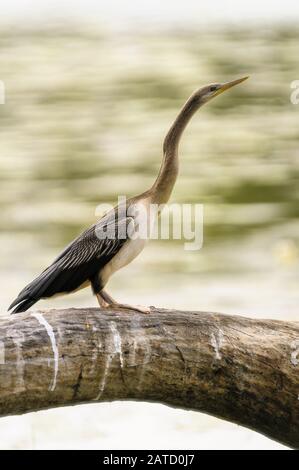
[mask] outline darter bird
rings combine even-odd
[[[63,252],[35,279],[22,290],[10,306],[8,310],[14,309],[12,313],[24,312],[39,300],[59,294],[67,294],[90,285],[94,294],[97,298],[100,308],[113,307],[131,309],[144,313],[149,313],[151,308],[121,304],[115,301],[104,289],[111,275],[118,270],[131,262],[144,248],[146,241],[146,237],[133,237],[129,234],[138,230],[141,219],[136,216],[136,211],[129,211],[130,206],[139,209],[145,216],[145,222],[149,223],[150,206],[165,204],[169,199],[178,175],[178,145],[184,130],[190,119],[199,108],[216,96],[249,78],[245,77],[223,84],[215,83],[203,87],[193,93],[182,108],[166,135],[163,146],[163,160],[157,177],[151,188],[139,195],[127,200],[124,207],[120,204],[106,214],[97,222],[81,234],[65,248]],[[110,227],[114,227],[114,237],[110,236],[109,231]],[[122,236],[118,235],[122,232]]]

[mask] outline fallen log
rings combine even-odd
[[[0,317],[0,416],[14,415],[53,407],[118,400],[132,400],[156,402],[176,407],[204,412],[252,429],[293,448],[299,448],[299,323],[269,320],[261,320],[213,313],[178,311],[152,308],[151,315],[140,314],[132,311],[90,308],[28,312],[21,314]]]

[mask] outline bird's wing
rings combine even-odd
[[[23,303],[30,303],[30,306],[42,297],[50,297],[56,294],[64,292],[70,292],[75,290],[98,273],[100,269],[112,259],[128,239],[127,230],[129,224],[134,222],[133,217],[129,217],[125,214],[120,216],[115,220],[113,213],[108,213],[94,225],[84,232],[65,248],[65,249],[54,261],[51,265],[47,268],[34,280],[21,291],[18,296],[10,306],[9,310],[18,304],[18,306],[13,313],[17,312]]]

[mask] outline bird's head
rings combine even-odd
[[[203,87],[197,90],[191,95],[182,108],[176,119],[165,137],[163,145],[163,150],[164,154],[171,154],[169,155],[177,154],[178,144],[185,128],[191,118],[198,109],[213,98],[218,95],[249,78],[248,76],[225,83],[214,83]]]
[[[236,80],[225,83],[214,83],[203,87],[198,90],[194,93],[192,98],[197,102],[198,106],[202,105],[203,104],[227,90],[236,85],[244,81],[248,78],[250,77],[247,76]]]

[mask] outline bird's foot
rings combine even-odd
[[[127,304],[117,303],[108,304],[106,308],[112,308],[119,309],[132,310],[143,314],[147,314],[151,313],[151,311],[150,307],[140,306],[139,305],[135,306]]]
[[[144,314],[148,314],[152,312],[150,307],[139,306],[134,306],[127,304],[119,303],[117,302],[110,296],[105,291],[101,291],[103,292],[96,294],[97,299],[100,307],[100,309],[110,309],[108,308],[131,310]]]

